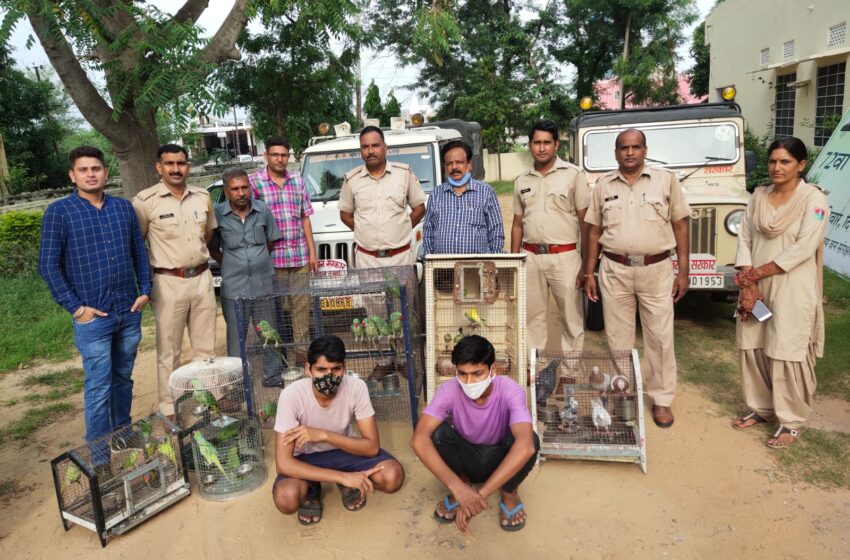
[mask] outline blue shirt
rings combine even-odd
[[[104,195],[103,206],[99,210],[75,191],[72,195],[50,204],[43,215],[39,259],[39,272],[47,284],[55,301],[73,314],[82,305],[104,311],[129,311],[139,295],[151,295],[151,272],[147,253],[133,206],[128,200]]]
[[[466,189],[459,197],[448,182],[444,182],[433,190],[430,196],[423,225],[423,249],[425,254],[461,254],[502,253],[504,248],[504,232],[500,208],[493,188],[486,183],[471,179]]]

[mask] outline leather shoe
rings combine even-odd
[[[674,422],[674,418],[671,407],[654,405],[653,408],[653,419],[656,425],[661,428],[668,428],[672,426]]]

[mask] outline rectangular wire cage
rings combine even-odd
[[[190,494],[190,487],[183,457],[180,430],[159,412],[62,454],[50,461],[62,523],[67,532],[71,522],[96,532],[103,547],[108,536],[125,532]]]
[[[580,352],[558,353],[531,350],[531,368],[532,414],[535,427],[541,440],[541,453],[544,457],[629,462],[638,463],[645,475],[647,468],[642,380],[637,350],[602,353]]]
[[[496,348],[496,374],[510,376],[523,387],[527,388],[526,285],[525,254],[487,254],[483,255],[427,255],[425,265],[426,367],[427,399],[429,403],[438,385],[456,376],[451,359],[451,349],[464,336],[475,334],[485,336]]]
[[[346,370],[366,382],[377,419],[383,421],[410,421],[415,427],[424,373],[423,333],[416,272],[412,265],[369,269],[345,269],[310,274],[297,272],[284,279],[276,277],[270,282],[242,294],[236,301],[243,365],[251,383],[251,406],[264,428],[273,428],[280,391],[303,376],[309,342],[320,335],[336,335],[346,343]]]

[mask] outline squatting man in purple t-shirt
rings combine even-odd
[[[522,388],[511,378],[494,374],[495,349],[487,339],[474,335],[463,338],[452,351],[452,361],[457,370],[456,380],[443,383],[437,390],[430,404],[424,409],[411,441],[411,446],[424,465],[448,488],[449,493],[437,506],[433,516],[440,523],[455,522],[461,531],[468,532],[469,521],[487,508],[487,497],[500,489],[500,527],[507,531],[518,531],[525,526],[526,514],[518,492],[518,487],[534,466],[540,445],[537,435],[533,432],[531,416],[526,405],[526,395]],[[471,483],[482,483],[477,491]],[[451,425],[445,420],[451,415]]]
[[[343,505],[348,511],[357,511],[366,505],[366,496],[374,489],[389,493],[399,491],[404,479],[404,469],[395,458],[380,447],[379,434],[367,387],[364,381],[352,375],[345,375],[345,345],[336,335],[316,338],[309,346],[305,368],[308,378],[301,379],[285,387],[279,398],[275,427],[276,437],[276,467],[278,475],[273,487],[273,496],[276,507],[284,514],[298,513],[298,521],[304,526],[320,522],[322,515],[321,482],[336,483],[341,492]],[[356,421],[360,436],[351,427],[352,415]]]

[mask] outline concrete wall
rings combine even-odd
[[[840,44],[827,48],[829,28],[845,22],[850,27],[850,0],[726,0],[712,10],[706,18],[706,43],[710,45],[709,101],[721,101],[720,92],[725,86],[735,86],[738,93],[736,98],[752,131],[760,136],[768,132],[773,136],[772,124],[775,116],[775,86],[777,77],[796,72],[795,109],[793,133],[809,146],[813,146],[818,68],[846,61],[850,73],[850,34]],[[850,106],[850,87],[845,75],[844,99],[841,114]],[[795,53],[790,57],[783,57],[783,44],[794,39]],[[761,50],[769,48],[769,60],[763,66],[760,59]]]
[[[485,182],[498,181],[512,181],[518,176],[529,169],[533,163],[530,152],[515,152],[499,154],[491,154],[485,149],[483,152],[483,156],[485,171]]]

